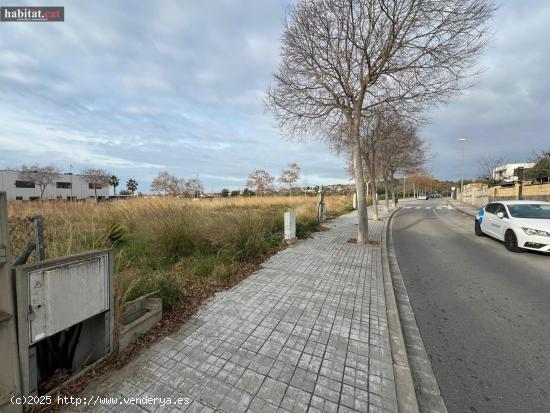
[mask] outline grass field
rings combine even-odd
[[[268,254],[281,247],[283,236],[283,212],[292,209],[297,211],[297,237],[302,238],[319,228],[316,219],[317,198],[281,197],[218,199],[197,201],[164,197],[160,198],[142,198],[96,204],[51,202],[37,203],[12,203],[9,207],[10,219],[37,214],[44,216],[47,259],[91,250],[112,247],[115,252],[117,299],[119,303],[157,290],[167,310],[189,299],[199,291],[217,290],[236,283]],[[351,197],[326,197],[327,216],[332,217],[351,211]]]

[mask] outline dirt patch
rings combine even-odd
[[[372,240],[368,240],[367,242],[359,244],[358,243],[356,238],[351,238],[346,242],[349,244],[360,245],[364,245],[376,247],[380,247],[380,242],[378,241]]]

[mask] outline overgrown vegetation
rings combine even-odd
[[[117,297],[131,300],[143,294],[157,291],[167,310],[190,298],[190,291],[214,289],[231,285],[240,279],[243,269],[261,261],[265,255],[275,250],[283,243],[283,212],[294,208],[297,213],[297,236],[302,239],[319,228],[316,219],[316,199],[300,197],[291,198],[285,197],[222,199],[193,201],[188,199],[162,197],[110,202],[97,204],[77,203],[14,203],[10,205],[9,216],[26,216],[39,213],[45,218],[46,258],[60,257],[94,249],[113,247],[115,251]],[[327,216],[333,217],[351,210],[351,197],[326,197]]]

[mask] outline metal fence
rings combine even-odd
[[[32,215],[24,217],[12,216],[8,217],[9,234],[12,260],[13,264],[18,265],[26,263],[34,263],[45,259],[45,250],[43,230],[44,226],[44,220],[42,216],[38,215]]]

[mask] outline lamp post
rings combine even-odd
[[[72,168],[72,164],[70,164],[70,176],[71,180],[70,187],[70,202],[74,201],[73,200],[73,181]]]
[[[460,201],[463,202],[463,198],[464,180],[464,147],[466,139],[464,138],[459,138],[458,141],[461,142],[462,157],[461,158],[461,197]]]

